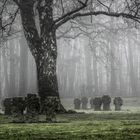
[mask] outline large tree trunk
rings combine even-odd
[[[43,99],[49,96],[56,96],[59,98],[58,85],[57,81],[56,68],[57,52],[56,37],[56,30],[54,26],[53,15],[53,10],[52,8],[53,4],[53,0],[43,1],[38,2],[37,6],[39,22],[38,24],[35,19],[36,17],[34,11],[34,1],[32,0],[29,3],[28,0],[25,0],[21,2],[22,7],[20,7],[21,17],[24,32],[28,45],[33,56],[34,56],[37,68],[38,92],[41,99]],[[61,107],[61,111],[63,110],[64,112],[64,107]]]
[[[40,30],[38,30],[37,24],[35,20],[34,7],[34,1],[31,1],[29,4],[27,0],[25,0],[21,2],[22,8],[20,9],[21,13],[21,15],[22,23],[26,39],[31,52],[35,60],[37,68],[38,91],[39,95],[43,98],[47,96],[55,96],[59,97],[58,91],[58,87],[56,71],[57,49],[55,31],[55,30],[52,25],[53,23],[53,12],[52,7],[53,1],[49,1],[44,4],[39,3],[37,9],[38,9],[39,23]]]
[[[52,31],[49,33],[44,37],[44,41],[42,41],[40,52],[37,57],[35,57],[37,68],[38,85],[38,89],[40,97],[45,98],[43,97],[50,96],[55,96],[59,97],[58,86],[56,70],[57,53],[57,49],[55,33],[56,32]],[[42,42],[46,42],[45,44]]]

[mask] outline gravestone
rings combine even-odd
[[[96,111],[101,111],[102,99],[101,97],[96,97],[93,99],[93,104],[95,112]]]
[[[38,122],[39,120],[40,105],[39,97],[35,94],[27,94],[26,101],[26,121],[29,122]]]
[[[23,114],[25,107],[25,101],[23,97],[16,97],[12,98],[12,105],[11,110],[13,121],[14,122],[18,123],[23,122],[24,122],[24,114]]]
[[[12,113],[11,112],[12,102],[12,98],[5,98],[3,101],[4,110],[4,114],[7,115],[11,115]]]
[[[91,97],[90,102],[91,109],[94,109],[94,98],[92,98]]]
[[[123,101],[121,97],[115,97],[113,102],[115,106],[115,111],[120,111],[121,109],[122,104],[123,106]]]
[[[43,108],[44,112],[45,110],[46,118],[46,122],[50,122],[48,123],[52,122],[55,122],[56,120],[56,114],[58,111],[58,109],[59,111],[61,107],[60,106],[60,102],[59,98],[54,96],[49,96],[51,97],[46,97],[45,101],[44,99]]]
[[[75,99],[74,100],[74,109],[80,109],[81,104],[81,100],[77,98]]]
[[[84,97],[81,99],[82,109],[87,109],[88,98],[87,97]]]
[[[110,111],[110,109],[111,97],[108,95],[104,95],[102,96],[103,110],[106,111]]]

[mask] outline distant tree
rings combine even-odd
[[[16,65],[15,57],[16,59],[15,54],[15,43],[13,40],[8,42],[10,43],[8,44],[9,48],[9,53],[10,57],[9,55],[10,61],[9,60],[10,65],[9,80],[9,89],[10,93],[9,93],[11,96],[16,95],[16,67],[15,63]]]
[[[136,69],[134,64],[136,63],[135,58],[136,58],[135,54],[133,50],[135,45],[134,44],[133,37],[132,39],[131,32],[129,32],[128,34],[127,32],[128,42],[128,56],[129,64],[128,62],[129,81],[130,90],[131,96],[136,96],[134,97],[138,96],[138,88],[137,83],[138,85],[138,79],[137,81],[138,74],[136,73]]]
[[[25,96],[26,93],[27,95],[27,91],[28,81],[27,79],[28,75],[28,50],[27,46],[28,48],[26,41],[22,36],[19,41],[20,45],[20,60],[19,75],[19,95],[21,96]]]
[[[5,45],[2,49],[2,59],[3,63],[4,77],[4,82],[5,86],[4,89],[5,97],[9,97],[10,90],[9,89],[9,82],[8,69],[8,61],[7,48],[7,43],[6,46]]]

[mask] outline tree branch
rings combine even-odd
[[[54,21],[54,26],[55,24],[57,28],[57,23],[58,23],[63,20],[66,20],[64,19],[74,14],[75,13],[76,13],[83,9],[87,6],[88,0],[84,1],[86,2],[84,3],[79,0],[77,1],[82,5],[78,8],[73,10],[72,11],[65,14],[59,18]]]
[[[132,20],[136,21],[140,23],[140,17],[130,14],[126,13],[119,13],[113,12],[99,11],[94,11],[92,12],[91,10],[90,12],[82,13],[81,12],[72,14],[73,15],[67,15],[67,17],[66,17],[62,20],[57,23],[56,28],[56,29],[63,24],[72,19],[74,19],[78,17],[84,17],[92,15],[94,16],[101,15],[109,16],[114,17],[123,17],[129,19],[134,19]]]
[[[100,4],[106,8],[107,8],[108,12],[110,12],[110,7],[109,7],[103,3],[99,0],[97,0],[99,4]]]

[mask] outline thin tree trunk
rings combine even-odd
[[[4,69],[3,67],[4,71],[4,78],[5,84],[4,91],[4,95],[5,97],[9,97],[10,96],[9,89],[9,84],[8,71],[8,66],[6,53],[6,49],[4,46],[2,49],[2,57],[3,63]]]
[[[28,86],[27,82],[27,78],[28,74],[27,76],[28,68],[28,50],[26,40],[22,37],[19,42],[20,42],[20,66],[19,71],[20,69],[19,76],[19,95],[21,96],[25,96],[27,93],[27,84]]]
[[[129,71],[130,69],[129,74],[129,76],[130,80],[129,78],[130,82],[131,92],[131,96],[134,95],[132,96],[137,96],[137,85],[135,72],[134,63],[134,54],[132,50],[132,46],[133,46],[132,40],[129,32],[128,37],[128,52],[129,56],[128,54],[129,58]]]
[[[87,83],[86,96],[90,97],[93,96],[92,93],[93,95],[92,91],[93,93],[92,88],[93,90],[92,76],[92,69],[91,65],[92,67],[91,62],[91,51],[89,47],[90,46],[86,46],[84,49],[85,53],[85,57],[86,71],[86,79]]]
[[[122,56],[122,52],[118,52],[120,53],[119,62],[119,88],[120,92],[119,90],[119,96],[123,96],[123,95],[125,91],[124,77],[123,74],[123,69]]]
[[[95,91],[95,95],[94,96],[99,94],[99,82],[98,73],[97,62],[96,49],[94,45],[92,49],[93,49],[93,71],[94,77]]]
[[[16,85],[15,78],[15,52],[14,54],[15,49],[14,51],[15,47],[14,45],[15,45],[13,41],[13,40],[9,42],[10,44],[10,48],[9,46],[10,50],[10,71],[9,84],[9,88],[11,96],[15,96],[16,94],[16,90],[15,83]]]

